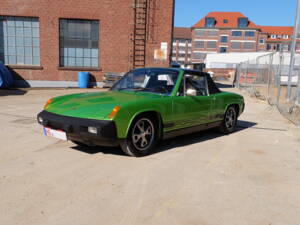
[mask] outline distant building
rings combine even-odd
[[[200,63],[204,61],[207,53],[246,52],[271,51],[277,51],[281,50],[285,51],[289,51],[291,47],[291,38],[293,34],[293,27],[265,26],[259,26],[254,23],[247,17],[239,12],[210,12],[192,27],[192,63]],[[296,48],[300,50],[300,41]]]
[[[173,40],[173,44],[172,61],[184,66],[185,65],[187,65],[191,63],[192,45],[192,39],[191,28],[177,27],[174,28]]]
[[[264,50],[271,51],[279,51],[281,50],[286,51],[290,51],[291,49],[292,38],[294,29],[290,26],[260,26],[261,32],[262,35],[266,35],[267,36],[259,40],[259,44],[263,46],[264,46]],[[300,47],[298,43],[296,48],[298,51]]]

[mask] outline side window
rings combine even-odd
[[[216,85],[209,74],[206,75],[207,80],[207,84],[210,96],[212,94],[216,94],[221,92]]]
[[[204,96],[208,95],[208,91],[207,84],[206,76],[201,75],[197,75],[185,74],[185,84],[184,86],[184,82],[182,82],[178,92],[177,96],[184,96],[184,87],[185,85],[185,90],[187,95],[198,96]]]
[[[208,95],[207,86],[206,78],[205,76],[187,75],[186,76],[186,91],[188,92],[190,90],[195,90],[197,96],[204,96]]]

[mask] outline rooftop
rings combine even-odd
[[[247,18],[245,15],[239,12],[210,12],[192,27],[195,28],[201,28],[205,27],[205,18],[210,17],[215,18],[216,21],[215,28],[231,28],[238,27],[238,18]],[[251,21],[249,20],[248,28],[258,28],[258,26]]]

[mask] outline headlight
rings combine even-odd
[[[38,121],[41,125],[43,122],[43,118],[42,117],[38,117]]]
[[[53,102],[53,99],[49,99],[46,103],[44,107],[44,109],[47,109],[49,105]]]
[[[92,134],[98,134],[98,129],[95,127],[88,127],[88,132]]]
[[[108,115],[109,119],[113,119],[117,114],[121,108],[120,106],[115,106],[112,111],[109,115],[109,117]]]

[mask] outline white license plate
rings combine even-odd
[[[65,140],[66,142],[67,138],[66,132],[58,130],[56,130],[46,127],[44,127],[44,134],[47,136],[53,137],[61,140]]]

